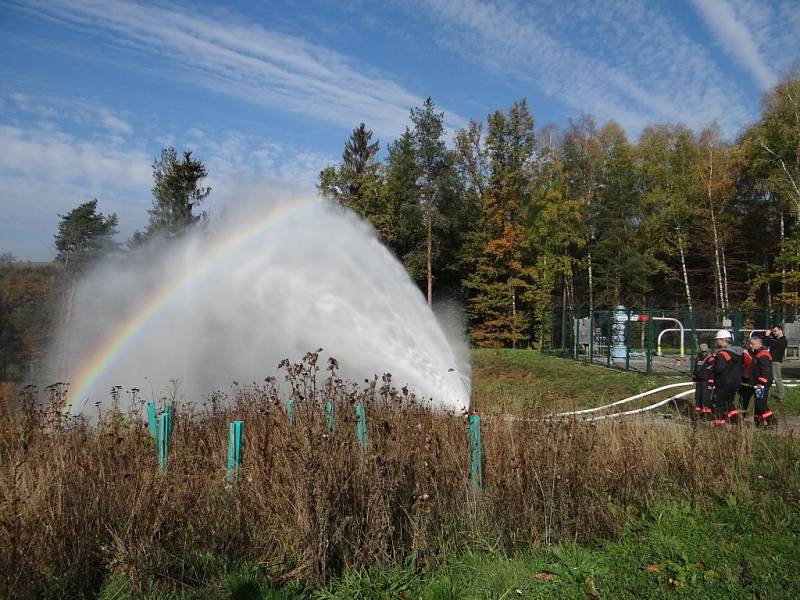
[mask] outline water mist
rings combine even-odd
[[[110,402],[112,386],[142,389],[146,398],[178,380],[180,397],[196,400],[235,381],[245,383],[262,381],[265,376],[275,374],[280,359],[299,360],[307,351],[324,348],[324,355],[337,357],[343,378],[359,381],[389,372],[396,387],[407,385],[419,397],[430,398],[436,407],[460,412],[469,406],[469,366],[463,351],[463,339],[453,343],[402,266],[376,238],[372,229],[353,215],[325,205],[317,199],[295,199],[278,202],[251,202],[228,211],[206,229],[170,242],[158,242],[123,259],[110,259],[85,276],[75,288],[69,320],[63,328],[54,361],[70,383],[70,409],[73,414]]]

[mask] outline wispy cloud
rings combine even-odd
[[[6,108],[2,113],[6,120],[12,122],[19,121],[25,123],[32,121],[38,122],[40,126],[44,123],[61,124],[68,122],[78,125],[89,133],[109,133],[121,136],[130,135],[135,131],[124,113],[114,111],[102,104],[85,99],[59,97],[15,91],[7,95],[3,104]]]
[[[22,258],[47,260],[52,257],[52,236],[56,229],[59,215],[67,212],[82,202],[98,197],[100,210],[118,214],[122,240],[146,223],[152,180],[151,166],[156,151],[132,134],[133,128],[104,106],[94,105],[91,121],[95,126],[82,135],[68,131],[52,118],[63,114],[72,101],[61,99],[56,107],[16,92],[5,99],[29,117],[0,125],[0,214],[0,252],[12,251]],[[263,189],[303,189],[312,194],[318,172],[333,161],[330,157],[317,152],[263,139],[250,134],[234,131],[193,128],[184,134],[159,141],[193,149],[209,170],[208,184],[214,188],[207,207],[213,213],[227,204],[235,204],[244,190],[251,197]]]
[[[723,78],[707,50],[689,37],[674,18],[644,3],[624,0],[563,2],[552,0],[534,3],[508,1],[452,0],[422,0],[410,3],[417,14],[424,14],[437,25],[441,44],[483,65],[494,73],[501,73],[552,97],[578,112],[589,112],[603,119],[615,119],[633,134],[653,121],[680,121],[699,128],[716,118],[730,135],[751,117],[738,90]]]
[[[350,127],[362,120],[382,135],[397,136],[407,123],[409,107],[420,105],[423,99],[381,74],[356,64],[341,54],[298,38],[245,22],[228,13],[210,18],[176,5],[147,5],[125,0],[30,0],[15,5],[19,8],[76,27],[88,29],[120,48],[132,49],[159,67],[212,91],[282,111],[294,112],[342,126]],[[450,113],[451,124],[460,125],[465,119]]]
[[[768,66],[764,56],[761,52],[753,32],[748,25],[746,6],[741,2],[739,6],[725,0],[691,0],[694,6],[705,22],[722,48],[739,62],[742,67],[750,73],[762,88],[766,89],[775,84],[778,78],[775,72]]]

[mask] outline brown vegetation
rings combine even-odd
[[[213,556],[256,563],[270,578],[319,581],[344,568],[413,558],[425,565],[449,546],[489,541],[509,548],[571,539],[586,541],[617,533],[625,520],[658,500],[671,497],[700,501],[730,494],[742,478],[750,478],[757,438],[748,430],[731,433],[677,426],[652,428],[642,421],[589,425],[576,421],[554,422],[538,419],[483,419],[485,489],[477,498],[470,489],[466,419],[437,413],[392,386],[390,377],[359,388],[336,378],[335,360],[324,375],[317,372],[317,356],[309,353],[301,364],[284,363],[286,387],[269,378],[262,386],[242,387],[228,397],[216,397],[200,410],[188,405],[177,411],[167,473],[157,471],[155,444],[141,418],[141,401],[127,413],[109,410],[94,424],[74,419],[62,422],[46,409],[34,409],[27,394],[20,413],[1,415],[0,438],[0,590],[34,597],[57,588],[63,591],[95,589],[110,572],[129,581],[133,589],[145,579],[180,587],[203,579],[203,565]],[[227,424],[236,417],[245,420],[245,455],[237,484],[225,485]],[[356,440],[353,407],[358,402],[367,406],[368,444],[363,450]],[[797,480],[797,456],[775,454],[771,459],[790,481]],[[332,434],[327,430],[323,405],[329,399],[336,404],[336,425]],[[288,422],[282,386],[295,401],[297,420],[293,429]]]

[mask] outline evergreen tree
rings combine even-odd
[[[612,122],[603,127],[598,137],[603,151],[604,159],[598,179],[598,187],[596,198],[590,208],[588,225],[595,234],[589,245],[596,268],[595,284],[598,304],[614,305],[635,303],[645,298],[650,290],[648,256],[643,247],[642,213],[634,151],[620,126]]]
[[[58,231],[55,235],[56,261],[63,265],[67,273],[73,274],[81,272],[91,262],[96,259],[103,253],[115,249],[118,245],[112,240],[117,232],[118,219],[115,214],[104,215],[97,211],[97,200],[95,199],[80,205],[65,215],[59,215],[61,220],[58,226]]]
[[[369,219],[367,206],[371,204],[376,191],[375,184],[379,177],[379,165],[376,160],[379,149],[379,141],[371,142],[373,132],[362,122],[352,132],[345,144],[341,165],[327,167],[320,174],[318,188],[322,196],[341,207],[346,207]]]
[[[692,132],[684,127],[672,127],[660,125],[647,128],[642,134],[638,150],[640,161],[640,188],[643,194],[644,231],[649,237],[648,254],[659,254],[668,260],[676,256],[679,262],[676,268],[671,268],[667,262],[661,263],[663,271],[681,281],[684,287],[686,307],[693,312],[691,285],[688,275],[687,258],[693,234],[693,230],[700,217],[700,188],[701,178],[697,151]]]
[[[374,170],[376,164],[375,160],[379,149],[379,141],[371,143],[373,132],[367,129],[363,122],[353,130],[350,138],[347,142],[343,154],[343,166],[349,173],[354,183],[357,183],[361,176],[370,171]]]
[[[472,323],[472,337],[476,344],[484,346],[517,345],[525,339],[528,320],[522,305],[530,293],[530,272],[522,265],[526,248],[525,223],[525,208],[531,194],[532,165],[535,149],[534,123],[524,99],[513,104],[507,115],[499,110],[489,116],[486,143],[486,153],[489,159],[490,171],[488,185],[483,194],[479,229],[469,239],[469,246],[472,250],[471,271],[463,283],[468,293],[468,314]]]
[[[208,174],[206,167],[201,161],[193,157],[191,150],[184,150],[180,159],[174,147],[162,149],[161,157],[153,162],[153,174],[154,184],[152,189],[153,205],[149,212],[150,219],[146,234],[162,233],[172,236],[181,234],[206,217],[205,213],[198,214],[194,212],[211,192],[211,187],[203,187],[202,183]]]
[[[420,191],[418,183],[420,176],[420,168],[416,155],[414,134],[407,128],[396,141],[389,145],[386,167],[386,184],[388,200],[391,212],[394,216],[394,234],[389,246],[404,265],[410,276],[423,287],[426,281],[427,267],[425,225],[424,211],[420,202]]]

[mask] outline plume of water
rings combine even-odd
[[[317,348],[338,359],[342,377],[356,381],[389,372],[395,386],[407,385],[419,397],[430,398],[437,407],[461,412],[469,405],[469,367],[458,340],[451,344],[445,331],[402,266],[376,238],[372,229],[353,215],[324,205],[317,199],[251,203],[226,213],[206,229],[99,265],[80,282],[75,291],[71,316],[63,332],[61,363],[71,385],[71,412],[80,413],[97,402],[109,402],[111,386],[149,390],[167,389],[172,381],[179,380],[181,396],[194,399],[235,382],[257,382],[274,373],[282,358],[296,359]]]

